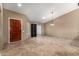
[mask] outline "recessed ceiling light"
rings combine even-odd
[[[44,17],[43,15],[42,19],[46,19],[45,15]]]
[[[20,3],[17,4],[19,8],[20,7],[23,5]]]

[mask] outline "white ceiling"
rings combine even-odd
[[[5,3],[4,5],[4,9],[5,8],[9,10],[15,11],[26,15],[29,19],[30,21],[35,22],[43,23],[51,20],[56,18],[57,17],[67,13],[73,10],[78,8],[78,7],[77,3],[22,3],[22,6],[20,7],[17,6],[17,3]],[[50,13],[53,11],[53,14]],[[41,19],[44,18],[46,19]]]

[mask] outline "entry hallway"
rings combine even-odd
[[[65,55],[69,56],[67,55],[71,56],[69,55],[73,56],[71,55],[77,55],[78,57],[79,53],[79,46],[76,46],[79,44],[77,42],[79,41],[76,41],[76,44],[73,38],[72,40],[69,39],[59,38],[55,37],[41,36],[37,36],[39,37],[35,37],[33,38],[27,39],[23,42],[17,42],[15,43],[17,44],[13,43],[10,45],[9,45],[5,48],[3,48],[5,49],[1,51],[1,55],[10,56],[10,55],[13,56],[18,56],[16,55],[21,56],[60,56],[58,55],[63,56],[67,56]]]

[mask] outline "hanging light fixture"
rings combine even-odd
[[[52,11],[50,12],[52,16],[53,16],[54,11],[53,13],[54,8],[50,10]],[[53,23],[49,24],[52,26],[56,25],[54,24],[54,20],[53,19]]]

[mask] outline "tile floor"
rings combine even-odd
[[[79,46],[73,45],[72,42],[73,44],[73,40],[67,39],[65,39],[53,37],[42,36],[42,38],[40,35],[39,37],[27,39],[23,42],[16,42],[8,46],[3,50],[1,51],[1,55],[4,56],[79,56]]]

